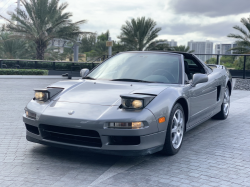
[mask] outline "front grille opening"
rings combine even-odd
[[[109,145],[139,145],[140,143],[140,136],[110,136],[109,138],[110,142],[109,140]]]
[[[93,137],[100,137],[98,132],[93,130],[77,129],[73,128],[63,127],[47,125],[42,125],[42,128],[47,131],[62,133],[63,134],[84,136]]]
[[[39,131],[37,127],[26,124],[25,124],[27,131],[28,131],[34,134],[39,135]]]
[[[102,144],[101,139],[98,132],[93,130],[78,129],[63,127],[47,125],[40,125],[40,127],[42,134],[43,138],[48,140],[60,142],[65,143],[80,145],[86,146],[97,147],[102,147]]]

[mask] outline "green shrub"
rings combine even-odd
[[[0,69],[0,75],[48,75],[48,70],[32,69]]]
[[[49,70],[53,70],[53,63],[51,62],[37,62],[35,66],[35,62],[31,62],[21,61],[17,64],[17,61],[4,61],[3,59],[2,63],[7,65],[8,68],[11,68],[15,66],[16,65],[18,65],[21,67],[19,68],[28,69],[40,69]],[[71,70],[72,63],[60,63],[56,62],[55,65],[55,69],[58,70]],[[98,65],[96,64],[92,65],[91,63],[74,63],[74,66],[80,66],[80,69],[87,68],[91,70],[92,69],[94,68],[92,67]]]
[[[244,66],[244,58],[245,57],[241,56],[236,59],[238,60],[235,60],[234,64],[236,68],[235,69],[239,70],[243,70]],[[246,59],[246,70],[250,70],[250,57],[247,56]]]

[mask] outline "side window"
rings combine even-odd
[[[206,72],[200,63],[195,60],[197,59],[186,58],[185,57],[184,62],[185,60],[188,65],[187,67],[185,66],[187,68],[190,70],[184,72],[189,72],[191,75],[192,78],[193,74],[198,73],[200,73],[205,74]]]
[[[188,62],[188,65],[194,66],[198,66],[193,62],[194,61],[190,59],[186,59],[184,60]]]

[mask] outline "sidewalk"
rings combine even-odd
[[[72,186],[76,187],[91,186],[95,187],[140,186],[146,187],[159,186],[171,186],[175,187],[183,186],[200,187],[223,186],[227,187],[244,186],[249,186],[250,182],[249,174],[250,170],[250,130],[249,125],[250,117],[249,113],[250,107],[250,91],[233,90],[231,100],[230,113],[227,120],[217,120],[211,119],[185,134],[183,144],[180,151],[177,155],[167,157],[158,153],[152,155],[137,157],[125,157],[74,151],[45,146],[33,143],[27,141],[25,135],[25,127],[22,120],[22,116],[26,105],[34,96],[33,88],[37,87],[41,88],[60,80],[64,80],[66,78],[59,77],[48,79],[40,79],[32,78],[19,80],[10,78],[0,80],[0,166],[0,186],[16,187],[21,186],[25,187],[29,186],[50,187]]]

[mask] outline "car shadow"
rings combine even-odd
[[[140,164],[141,163],[149,159],[154,159],[159,160],[164,159],[164,160],[168,159],[172,160],[173,157],[178,158],[180,154],[186,151],[186,144],[188,144],[189,138],[201,133],[206,133],[203,131],[207,130],[217,124],[213,123],[218,120],[211,119],[194,128],[185,134],[183,143],[182,148],[178,154],[173,156],[167,156],[159,152],[155,153],[151,155],[139,156],[122,156],[106,154],[99,153],[87,151],[72,150],[61,148],[37,144],[30,149],[34,158],[38,160],[43,160],[46,162],[47,160],[50,164],[52,159],[54,163],[61,163],[75,165],[81,165],[90,164],[94,166],[102,165],[104,164],[112,166],[114,164],[125,158],[128,165],[131,165],[130,161],[132,162],[136,160],[141,160]],[[124,163],[123,167],[126,167],[126,163]],[[194,141],[200,141],[198,140],[191,140]],[[199,142],[193,142],[195,144]]]

